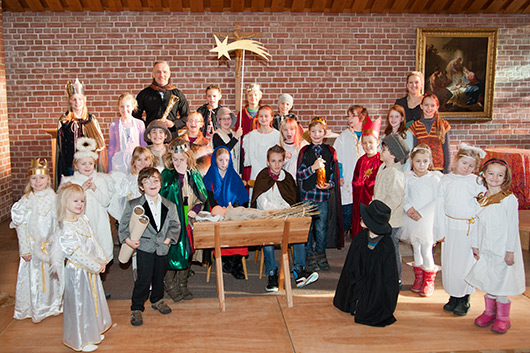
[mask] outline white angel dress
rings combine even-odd
[[[518,207],[518,199],[509,191],[499,193],[490,197],[479,198],[480,209],[477,214],[476,225],[471,233],[471,246],[479,249],[479,259],[466,277],[466,281],[471,285],[489,294],[497,296],[514,296],[524,293],[526,289],[524,264],[519,234]],[[514,265],[508,266],[505,262],[505,252],[514,252]]]
[[[105,174],[94,171],[91,175],[87,176],[76,171],[73,176],[63,177],[61,183],[70,182],[82,186],[84,182],[91,178],[93,182],[96,186],[96,190],[89,189],[85,191],[86,198],[85,209],[85,215],[87,216],[99,244],[104,250],[107,262],[113,258],[113,250],[114,244],[110,224],[110,220],[107,211],[111,198],[108,186],[108,178]]]
[[[132,174],[127,175],[119,171],[114,171],[109,174],[106,174],[108,188],[111,199],[107,210],[110,215],[119,222],[128,201],[137,198],[141,196],[138,186],[138,175]]]
[[[62,300],[63,260],[56,225],[56,194],[49,188],[22,197],[19,201],[14,204],[11,210],[11,228],[16,228],[18,237],[20,258],[16,288],[14,315],[15,319],[31,318],[36,323],[49,316],[62,314]],[[26,255],[31,255],[32,259],[26,262],[22,257]]]
[[[441,261],[442,265],[442,279],[444,290],[451,296],[459,298],[474,293],[475,289],[466,282],[465,278],[475,263],[471,247],[470,234],[475,225],[475,217],[479,207],[475,197],[481,192],[485,191],[485,188],[477,183],[477,176],[473,174],[464,176],[452,173],[443,175],[440,184],[436,204],[434,223],[434,241],[445,239],[442,243]]]
[[[83,215],[72,221],[64,220],[62,226],[60,244],[67,261],[64,272],[65,281],[63,327],[63,343],[70,348],[79,351],[89,344],[97,344],[101,342],[101,334],[111,327],[112,322],[99,273],[101,267],[108,262],[105,253],[96,240],[93,233],[87,217]]]
[[[433,229],[436,199],[442,174],[436,171],[430,171],[425,175],[419,177],[412,171],[405,172],[405,191],[403,225],[398,232],[400,240],[408,243],[433,244],[434,242]],[[407,216],[405,212],[412,207],[423,217],[420,220],[416,221]]]
[[[252,131],[243,137],[242,147],[245,153],[244,158],[244,167],[251,167],[251,174],[250,179],[255,180],[258,174],[262,169],[267,168],[267,150],[280,142],[280,131],[273,129],[268,133],[260,133],[258,129]]]

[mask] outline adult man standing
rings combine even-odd
[[[153,82],[139,93],[136,98],[138,102],[138,108],[133,114],[134,118],[142,119],[144,110],[146,114],[145,125],[148,126],[151,121],[162,118],[166,109],[169,104],[174,104],[166,118],[165,122],[172,133],[173,137],[177,137],[177,131],[185,126],[189,110],[188,102],[184,94],[173,84],[169,83],[171,72],[168,63],[165,61],[155,62],[153,69]]]

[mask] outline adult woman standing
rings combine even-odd
[[[106,173],[107,165],[107,155],[105,152],[105,141],[99,125],[96,118],[88,112],[86,105],[86,98],[84,94],[84,86],[78,79],[73,83],[69,80],[66,86],[66,91],[68,99],[68,111],[59,118],[59,123],[57,133],[57,159],[55,175],[55,182],[56,186],[60,184],[61,177],[73,175],[73,160],[76,149],[76,142],[79,137],[88,137],[93,138],[96,142],[99,155],[100,164],[99,168]]]
[[[407,76],[407,96],[396,100],[395,104],[403,107],[405,111],[406,123],[407,129],[413,121],[419,120],[422,116],[422,111],[420,105],[423,96],[424,88],[424,76],[422,72],[416,71],[411,71]]]

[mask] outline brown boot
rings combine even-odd
[[[191,267],[186,268],[188,269],[182,270],[177,270],[177,279],[179,290],[181,295],[184,300],[189,300],[193,299],[193,295],[189,290],[187,286],[188,284],[188,275]]]
[[[182,293],[181,292],[178,283],[177,271],[173,270],[167,270],[167,271],[164,277],[164,288],[167,294],[171,297],[173,301],[177,302],[183,299]]]

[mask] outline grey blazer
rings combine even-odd
[[[140,243],[139,250],[149,253],[155,253],[160,256],[164,256],[168,254],[169,246],[163,243],[166,238],[171,238],[171,244],[176,244],[180,233],[180,223],[175,204],[161,196],[162,201],[161,214],[161,226],[158,230],[144,194],[138,198],[129,201],[126,206],[119,224],[119,237],[120,243],[125,243],[125,239],[130,237],[129,224],[133,209],[136,205],[141,205],[145,211],[145,215],[149,217],[149,224],[140,239]]]

